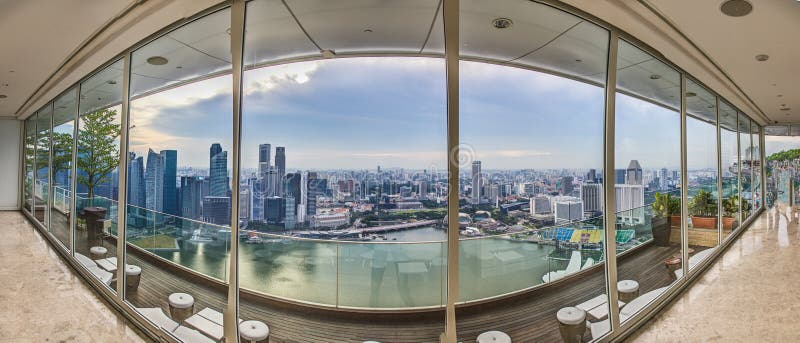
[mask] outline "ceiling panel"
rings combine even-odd
[[[248,66],[259,63],[305,56],[319,56],[319,49],[309,40],[300,27],[280,0],[262,0],[258,1],[251,1],[247,5],[244,63]]]

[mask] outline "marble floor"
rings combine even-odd
[[[20,212],[0,211],[0,227],[2,231],[0,242],[0,310],[0,343],[50,342],[145,342],[127,321],[95,294],[93,290],[62,261],[60,257],[23,216]]]
[[[800,342],[800,292],[796,289],[800,279],[800,214],[784,206],[778,206],[760,216],[720,258],[675,301],[627,340],[633,342]]]

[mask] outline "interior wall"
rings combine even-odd
[[[19,173],[20,153],[21,121],[14,119],[0,119],[0,210],[15,210],[19,209],[19,183],[20,177]]]

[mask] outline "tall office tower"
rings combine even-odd
[[[266,173],[270,167],[271,155],[271,144],[259,144],[259,161],[258,168],[259,177],[263,177]]]
[[[250,202],[250,220],[256,221],[260,221],[264,220],[264,200],[266,196],[261,185],[264,180],[256,179],[251,179],[251,182],[249,186],[250,190],[250,195],[251,199]]]
[[[154,211],[161,212],[163,211],[163,197],[164,175],[163,159],[161,155],[156,153],[151,149],[149,149],[147,157],[147,162],[145,174],[146,190],[146,208]]]
[[[590,183],[581,185],[581,199],[584,205],[584,210],[587,212],[599,212],[603,210],[603,203],[602,201],[603,197],[602,184],[596,183]]]
[[[163,202],[162,207],[163,213],[174,215],[179,215],[178,204],[178,197],[176,185],[177,181],[177,150],[162,150],[160,153],[164,175],[163,174],[162,200]]]
[[[617,184],[615,187],[615,209],[617,213],[617,219],[618,223],[631,225],[644,223],[644,185],[622,184]]]
[[[423,181],[419,181],[418,186],[418,197],[421,199],[427,199],[428,187],[427,182]]]
[[[626,170],[624,169],[615,169],[614,178],[615,184],[624,184],[625,182],[626,174]]]
[[[145,185],[144,162],[143,157],[135,155],[132,151],[129,155],[130,160],[129,164],[128,179],[128,201],[130,205],[136,206],[142,208],[146,207],[146,183]]]
[[[546,214],[551,213],[552,209],[551,207],[551,203],[549,198],[544,196],[537,196],[530,198],[530,215],[539,214]]]
[[[268,167],[266,172],[262,176],[262,181],[264,184],[264,192],[266,196],[273,196],[277,194],[279,186],[277,174],[276,170],[272,167]]]
[[[294,229],[296,225],[296,210],[297,206],[295,198],[290,194],[285,197],[285,210],[284,229]]]
[[[211,144],[210,153],[209,182],[210,182],[209,196],[223,197],[227,196],[228,190],[227,159],[227,152],[222,150],[221,145],[218,143]]]
[[[205,180],[201,177],[197,176],[182,176],[180,179],[181,208],[180,215],[185,218],[196,220],[200,220],[202,216],[201,205],[202,207],[203,191],[203,184]]]
[[[659,179],[660,185],[660,189],[665,190],[667,189],[669,184],[668,181],[668,172],[666,168],[662,168],[660,171]]]
[[[286,172],[286,162],[285,147],[276,147],[275,162],[275,167],[277,171],[278,175],[281,179],[285,176]]]
[[[486,193],[488,198],[491,204],[492,203],[493,204],[497,202],[500,196],[500,191],[499,186],[495,184],[491,184],[488,188],[488,189]]]
[[[643,173],[642,168],[637,160],[631,160],[625,174],[625,184],[632,185],[643,185]]]
[[[205,222],[220,225],[230,225],[230,198],[226,196],[207,196],[203,198],[202,213],[202,220]]]
[[[572,176],[563,176],[561,182],[561,188],[560,193],[563,195],[571,195],[574,189],[573,183],[574,179]]]
[[[586,177],[586,182],[591,183],[596,183],[597,181],[597,174],[595,169],[590,169]]]
[[[240,223],[244,223],[249,222],[251,210],[250,209],[252,199],[250,193],[250,189],[245,185],[240,185],[239,204],[239,219]]]
[[[317,214],[316,208],[317,202],[317,198],[326,194],[328,186],[327,181],[329,180],[319,178],[317,172],[308,172],[307,189],[307,207],[306,216],[311,216]]]
[[[472,188],[472,192],[471,196],[472,204],[478,204],[480,203],[482,183],[481,168],[481,161],[473,161],[472,165],[471,176],[472,179],[471,184]]]
[[[557,223],[561,223],[581,220],[583,217],[584,209],[582,201],[578,200],[562,200],[554,202],[554,218]]]
[[[293,198],[295,202],[295,205],[299,205],[302,197],[301,190],[301,185],[302,177],[301,173],[297,172],[298,173],[291,173],[287,174],[284,180],[284,194]]]
[[[265,222],[275,224],[282,222],[284,218],[285,214],[285,202],[284,198],[276,196],[270,196],[265,199],[265,211],[264,209],[265,217]]]
[[[301,172],[300,189],[301,198],[300,196],[300,202],[297,207],[297,222],[302,223],[306,222],[307,218],[306,213],[307,215],[308,197],[308,172]]]

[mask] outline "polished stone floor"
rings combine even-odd
[[[798,288],[800,277],[800,213],[781,205],[760,216],[720,258],[674,302],[630,338],[631,342],[800,342],[800,292]]]
[[[143,342],[136,330],[121,316],[96,295],[93,290],[62,261],[60,257],[19,212],[0,211],[0,228],[2,235],[0,242],[0,310],[0,343],[15,342]]]

